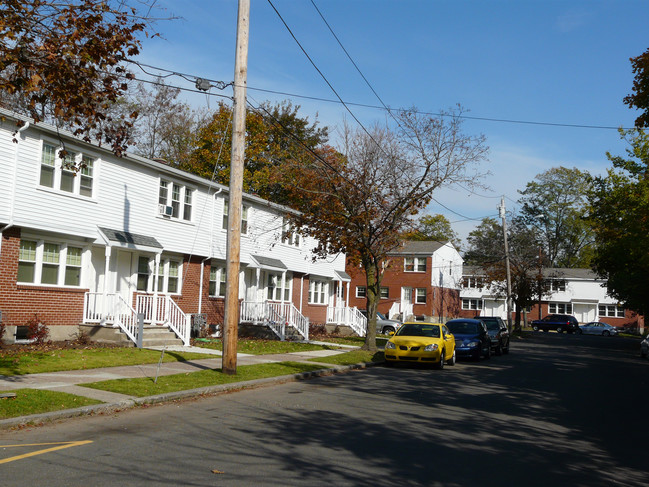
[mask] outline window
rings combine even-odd
[[[405,257],[404,260],[404,272],[426,272],[426,257]]]
[[[151,272],[150,264],[150,260],[148,257],[140,256],[138,259],[137,287],[137,291],[145,291],[145,292],[149,290],[149,283]]]
[[[170,259],[161,259],[159,264],[158,271],[157,291],[162,293],[175,294],[180,292],[180,270],[181,266],[179,261]]]
[[[616,305],[599,305],[598,309],[600,313],[598,313],[600,317],[618,317],[625,318],[625,311],[624,307]]]
[[[290,301],[290,281],[285,274],[273,273],[267,273],[267,299],[275,301]]]
[[[243,235],[247,234],[248,224],[248,207],[244,205],[242,208],[241,234]],[[222,229],[227,230],[229,225],[228,221],[229,209],[229,205],[227,200],[225,200],[224,203],[223,218]]]
[[[70,286],[80,286],[80,282],[82,258],[82,249],[79,247],[73,247],[67,246],[65,274],[64,284]]]
[[[549,303],[549,314],[572,314],[572,303]]]
[[[469,276],[465,276],[463,279],[463,287],[466,288],[482,288],[484,285],[484,279],[481,277]]]
[[[300,243],[300,235],[294,231],[293,227],[284,219],[282,226],[282,243],[293,246],[299,247]]]
[[[481,299],[462,299],[462,309],[469,310],[481,310],[483,307],[483,303]]]
[[[364,286],[357,286],[356,289],[356,297],[359,298],[366,298],[366,287]]]
[[[380,289],[380,298],[383,299],[388,299],[389,297],[389,287],[383,287],[383,285]]]
[[[219,266],[212,266],[210,269],[209,296],[223,297],[225,296],[226,286],[226,272],[225,267]]]
[[[160,205],[159,210],[159,214],[180,220],[191,221],[192,215],[192,189],[174,182],[164,180],[160,180],[158,203]],[[169,206],[171,209],[169,212]]]
[[[328,283],[323,281],[311,280],[309,284],[309,303],[314,304],[328,304]]]
[[[41,154],[41,165],[39,185],[44,187],[56,189],[65,192],[87,197],[93,197],[93,187],[95,160],[87,155],[70,151],[66,154],[62,160],[57,156],[58,148],[51,144],[43,143]]]
[[[416,288],[415,300],[415,304],[425,304],[426,302],[426,288]]]
[[[550,281],[550,290],[553,292],[564,292],[566,289],[566,284],[565,280],[561,280],[553,279],[551,280]]]
[[[57,286],[70,286],[79,287],[81,283],[82,262],[83,248],[62,243],[48,242],[37,240],[22,239],[19,248],[17,282],[22,283],[41,284]]]

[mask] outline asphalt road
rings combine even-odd
[[[81,418],[38,428],[0,433],[0,486],[212,486],[336,486],[413,485],[436,486],[646,486],[649,482],[647,410],[649,361],[638,358],[638,340],[538,333],[530,339],[513,343],[511,354],[480,362],[462,362],[442,370],[378,367],[338,375],[90,418]]]

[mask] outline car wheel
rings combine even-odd
[[[583,335],[583,331],[580,329],[578,329],[577,333],[581,335],[582,333]]]
[[[539,327],[535,325],[532,327],[533,331],[539,331]]]
[[[506,344],[506,347],[503,348],[503,353],[508,355],[510,346],[510,341],[508,340]]]
[[[382,334],[387,335],[395,332],[394,328],[390,326],[383,327]]]
[[[499,356],[503,354],[503,349],[502,345],[499,344],[495,349],[495,352],[496,356]]]
[[[610,336],[610,332],[608,330],[604,330],[606,331],[603,331],[602,335],[605,336]]]
[[[556,329],[557,333],[563,333],[563,328],[560,326],[559,325]]]
[[[491,348],[492,347],[488,346],[486,351],[484,355],[485,360],[486,359],[490,359],[491,357]]]
[[[442,350],[440,357],[439,363],[437,364],[436,368],[441,370],[444,368],[445,362],[444,355],[445,357],[445,350]]]
[[[453,354],[451,358],[447,361],[447,364],[450,366],[454,366],[456,363],[456,352],[457,351],[453,350]]]

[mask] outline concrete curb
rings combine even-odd
[[[64,410],[5,419],[0,421],[0,430],[17,429],[33,426],[38,426],[56,421],[84,416],[111,414],[145,405],[164,403],[196,397],[216,395],[228,392],[257,388],[337,374],[353,370],[363,369],[383,364],[379,362],[364,362],[345,366],[333,366],[329,368],[295,374],[232,383],[173,392],[139,398],[135,397],[112,403],[107,403]]]

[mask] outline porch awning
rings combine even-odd
[[[98,227],[99,234],[107,246],[133,249],[156,253],[162,252],[163,246],[153,237],[133,233],[121,230],[116,230],[103,227]]]
[[[289,268],[280,260],[264,256],[255,255],[251,255],[252,262],[254,267],[258,267],[262,269],[268,270],[285,271]]]
[[[345,282],[350,282],[351,278],[346,272],[342,271],[334,270],[335,280],[337,280]]]
[[[598,299],[574,298],[570,300],[572,304],[580,304],[595,305],[599,303]]]

